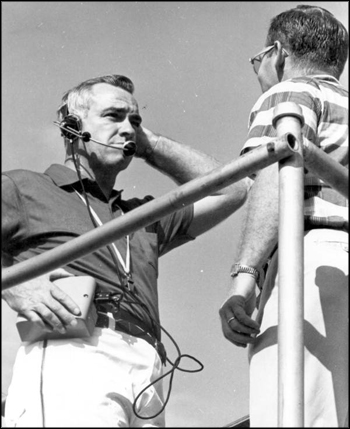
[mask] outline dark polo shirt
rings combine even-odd
[[[2,173],[2,253],[13,257],[15,263],[23,261],[56,247],[94,228],[86,206],[74,190],[83,193],[76,172],[62,165],[53,164],[43,174],[25,170],[15,170]],[[186,234],[193,218],[193,205],[190,205],[145,228],[141,229],[130,235],[131,270],[138,298],[146,305],[154,319],[159,321],[157,282],[158,272],[158,258],[172,249],[194,239]],[[105,286],[120,284],[116,266],[106,246],[63,267],[75,275],[89,275],[95,277],[100,291]],[[140,199],[122,200],[121,191],[113,190],[108,202],[95,182],[83,177],[83,184],[91,206],[103,224],[121,215],[121,210],[125,213],[153,199],[150,195]],[[140,306],[131,305],[124,301],[120,306],[146,321],[145,313]],[[126,237],[114,242],[124,260],[126,255]],[[123,270],[119,263],[119,269]]]

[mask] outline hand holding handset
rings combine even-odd
[[[97,318],[97,313],[94,304],[94,298],[96,286],[95,278],[88,276],[72,276],[55,280],[53,283],[72,298],[79,307],[81,311],[81,315],[75,319],[79,322],[74,326],[70,325],[66,327],[66,332],[63,333],[43,327],[41,323],[30,321],[18,314],[16,325],[22,342],[28,341],[32,342],[47,339],[52,339],[81,338],[91,336],[95,326]]]

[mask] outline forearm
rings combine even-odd
[[[260,171],[249,193],[246,206],[246,212],[244,217],[242,234],[238,254],[233,262],[260,270],[267,260],[277,241],[278,227],[278,165],[276,163]],[[230,287],[227,298],[219,310],[224,336],[236,346],[245,347],[250,343],[254,343],[256,335],[260,332],[259,323],[251,318],[256,307],[256,286],[257,282],[256,275],[250,272],[239,271],[230,278]]]
[[[246,215],[244,218],[243,229],[238,254],[235,261],[240,263],[246,265],[259,269],[264,265],[277,242],[278,236],[278,165],[275,164],[261,171],[249,193],[246,208]]]
[[[148,164],[162,173],[168,176],[179,185],[183,184],[205,174],[222,165],[220,162],[213,157],[189,146],[175,141],[166,137],[157,135],[147,129],[144,128],[139,130],[137,156],[145,160]],[[230,214],[242,206],[245,201],[250,184],[249,179],[245,178],[241,180],[215,192],[211,196],[225,196],[227,199],[227,208]],[[227,213],[222,215],[227,218]]]
[[[144,159],[149,165],[167,175],[180,185],[185,183],[211,171],[215,168],[220,166],[222,164],[214,158],[187,145],[175,141],[169,138],[162,136],[154,136],[151,143],[152,144],[152,148]]]

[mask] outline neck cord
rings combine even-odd
[[[129,295],[129,301],[125,300],[126,303],[133,304],[138,304],[146,312],[153,324],[156,324],[168,337],[176,348],[178,355],[174,363],[166,356],[166,360],[172,367],[168,372],[157,378],[140,391],[137,395],[133,403],[133,411],[136,416],[137,417],[144,420],[152,419],[161,414],[164,410],[170,398],[172,387],[173,378],[177,369],[183,372],[194,373],[202,371],[204,368],[203,364],[193,356],[186,354],[182,354],[179,347],[174,339],[152,316],[148,308],[137,296],[130,287],[131,278],[127,277],[127,286],[126,288],[120,277],[118,266],[115,259],[115,254],[120,257],[126,275],[127,273],[125,268],[129,267],[128,273],[130,273],[130,243],[128,241],[127,248],[129,248],[129,266],[127,264],[128,257],[127,255],[125,264],[116,246],[114,246],[117,252],[113,251],[111,246],[107,245],[117,269],[117,274],[121,283],[122,299],[124,299],[124,294]],[[146,390],[161,380],[171,373],[170,378],[168,392],[165,400],[159,411],[155,415],[144,417],[137,413],[136,408],[137,401]],[[72,144],[72,150],[73,160],[82,189],[84,198],[75,190],[75,191],[84,202],[87,208],[90,217],[95,228],[101,221],[90,205],[82,180],[81,175],[76,162],[74,148]],[[179,367],[182,357],[186,357],[195,361],[200,367],[192,370]],[[118,289],[118,286],[114,286],[113,289]],[[127,241],[130,238],[127,235]]]
[[[73,161],[78,177],[82,190],[84,198],[84,201],[86,205],[89,216],[94,227],[98,226],[92,214],[91,209],[89,202],[81,176],[80,170],[78,166],[76,158],[77,154],[76,154],[74,149],[74,145],[72,144],[71,149],[72,147],[72,157]],[[121,285],[125,284],[121,276],[117,260],[115,257],[115,252],[114,252],[109,244],[107,244],[107,248],[115,265],[116,269],[116,272],[119,279]],[[124,288],[122,288],[122,293],[124,292]],[[115,285],[112,289],[116,289]],[[74,187],[73,190],[75,191]]]
[[[131,288],[132,278],[130,267],[131,256],[130,258],[130,238],[128,234],[126,237],[126,257],[125,262],[123,259],[117,247],[114,243],[111,243],[111,247],[114,253],[122,267],[126,276],[126,285],[130,291]],[[89,208],[93,217],[95,221],[98,226],[104,225],[94,210],[89,204]],[[78,191],[74,189],[76,193],[84,203],[88,207],[88,203]],[[122,216],[124,213],[120,208]]]

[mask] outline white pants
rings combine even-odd
[[[304,240],[304,307],[305,383],[304,394],[305,427],[348,427],[347,419],[348,407],[348,243],[348,234],[342,231],[317,229],[306,233]],[[261,323],[261,331],[255,344],[249,348],[250,368],[250,427],[278,427],[278,355],[277,345],[278,299],[277,251],[272,260],[266,277],[257,318]]]
[[[6,401],[5,418],[7,427],[164,427],[164,412],[154,418],[145,420],[137,417],[133,411],[132,405],[139,392],[162,374],[162,366],[159,356],[153,347],[144,340],[119,332],[108,329],[95,328],[93,336],[81,339],[57,340],[49,340],[45,348],[43,341],[21,346],[16,357],[12,380]],[[159,412],[163,404],[162,380],[146,390],[137,401],[136,412],[143,417],[152,416]]]

